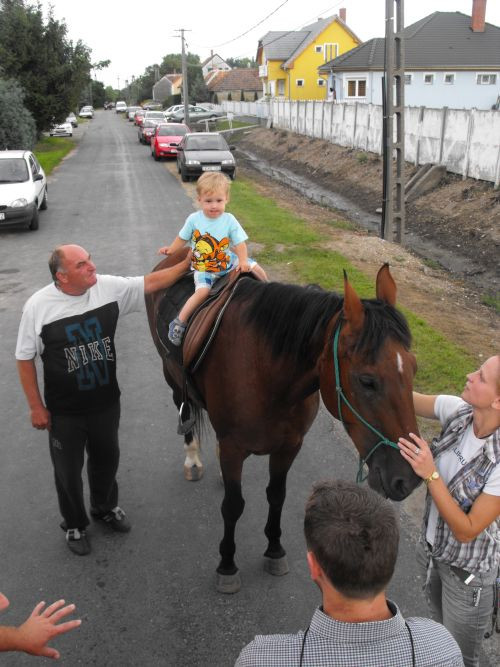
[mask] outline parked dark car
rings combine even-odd
[[[177,157],[178,147],[184,135],[190,131],[187,125],[176,123],[170,124],[159,124],[156,128],[154,134],[151,138],[151,151],[155,161],[163,157]]]
[[[153,136],[158,125],[157,121],[151,120],[145,120],[138,128],[138,138],[140,143],[145,144],[150,144],[152,136]]]
[[[206,133],[189,133],[185,135],[178,147],[177,162],[177,167],[183,181],[187,181],[193,176],[197,177],[207,171],[221,171],[228,175],[231,179],[235,178],[236,163],[231,151],[235,147],[229,147],[223,136],[218,133]]]

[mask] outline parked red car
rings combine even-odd
[[[184,135],[191,131],[187,125],[176,123],[162,124],[158,125],[154,134],[151,138],[151,152],[155,160],[158,160],[162,157],[177,157],[177,148]]]
[[[145,109],[140,109],[135,112],[134,117],[134,125],[136,125],[141,126],[143,122],[146,111]]]
[[[140,143],[146,144],[150,144],[152,137],[155,133],[158,123],[152,120],[146,120],[138,127],[138,138]]]

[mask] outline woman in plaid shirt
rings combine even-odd
[[[455,638],[462,651],[466,667],[479,666],[479,649],[492,613],[495,580],[498,576],[500,549],[500,355],[495,355],[484,362],[478,370],[468,375],[461,397],[414,394],[415,411],[419,416],[439,419],[442,425],[441,434],[429,445],[414,433],[399,442],[402,455],[428,486],[422,534],[417,558],[424,580],[429,603],[434,619],[443,623]]]

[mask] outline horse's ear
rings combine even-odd
[[[376,295],[378,299],[384,301],[394,307],[396,303],[396,296],[397,290],[395,282],[390,272],[388,263],[385,263],[378,272],[376,280]]]
[[[352,331],[358,331],[362,328],[364,319],[364,309],[361,301],[353,287],[350,284],[348,280],[346,271],[344,269],[344,317],[349,324]]]

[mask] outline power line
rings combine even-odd
[[[345,3],[345,0],[340,0],[334,4],[315,13],[315,15],[306,21],[302,21],[298,27],[285,32],[267,43],[263,46],[268,46],[274,42],[285,37],[290,34],[299,30],[302,26],[306,25],[311,21],[318,17],[321,13],[327,12]],[[246,53],[236,56],[235,59],[246,57],[250,54]]]
[[[289,0],[285,0],[270,13],[257,23],[253,26],[241,34],[234,38],[223,43],[218,44],[210,46],[205,46],[201,48],[217,48],[236,41],[242,37],[246,35],[260,25],[278,11],[282,7],[287,4]]]

